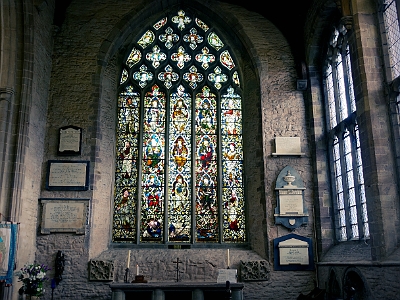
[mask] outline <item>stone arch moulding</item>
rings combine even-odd
[[[344,272],[342,282],[343,292],[348,298],[355,296],[355,299],[365,299],[367,295],[371,295],[372,293],[369,288],[367,281],[360,270],[356,267],[348,267]]]

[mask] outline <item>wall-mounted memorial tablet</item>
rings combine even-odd
[[[42,206],[41,233],[44,234],[49,234],[53,232],[72,232],[78,234],[85,234],[85,227],[88,221],[88,211],[89,199],[62,199],[42,198],[40,199]]]
[[[82,130],[82,128],[76,126],[70,125],[69,126],[61,127],[59,130],[59,138],[58,149],[57,151],[58,155],[80,155],[81,153]]]
[[[292,230],[308,222],[308,212],[304,200],[304,191],[305,189],[304,184],[299,174],[290,166],[286,166],[279,174],[276,181],[276,186],[275,188],[277,200],[277,206],[275,209],[275,224],[280,224]]]
[[[275,157],[280,156],[303,156],[306,154],[302,152],[301,153],[301,148],[300,137],[275,137],[275,152],[271,155]]]
[[[312,239],[293,234],[288,235],[274,239],[274,270],[281,271],[310,270],[314,270],[314,261],[312,243]]]
[[[46,190],[75,190],[77,191],[81,190],[88,190],[89,186],[89,161],[79,161],[57,160],[49,160],[48,163],[46,178]]]

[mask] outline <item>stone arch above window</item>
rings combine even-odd
[[[215,243],[228,242],[241,243],[246,241],[242,138],[242,91],[240,81],[240,73],[234,54],[220,32],[209,23],[204,22],[189,10],[175,10],[163,17],[136,36],[123,62],[118,93],[118,113],[113,228],[112,234],[114,242],[151,243]]]

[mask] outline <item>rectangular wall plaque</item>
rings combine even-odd
[[[291,214],[299,214],[303,215],[303,199],[302,190],[279,190],[279,203],[280,215]]]
[[[46,190],[88,190],[89,186],[89,161],[66,161],[48,160],[48,166],[46,180]]]
[[[42,212],[41,229],[41,234],[49,234],[52,232],[74,232],[77,234],[85,234],[85,226],[87,222],[89,199],[55,199],[41,198],[41,203],[43,208]]]
[[[303,156],[306,154],[302,152],[301,153],[301,148],[300,137],[275,137],[275,152],[271,155],[276,156],[282,155],[283,156],[288,155]]]

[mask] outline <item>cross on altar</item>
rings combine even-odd
[[[179,275],[181,272],[179,270],[179,264],[183,263],[182,262],[181,260],[180,262],[178,257],[175,262],[174,260],[173,263],[176,263],[176,282],[179,282]]]

